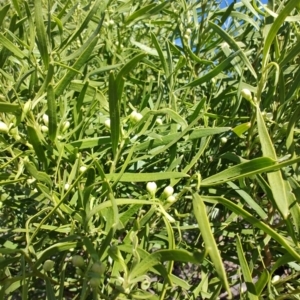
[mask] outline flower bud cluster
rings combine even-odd
[[[142,114],[137,112],[134,110],[130,115],[130,121],[135,124],[136,123],[138,123],[143,117],[143,115]]]
[[[166,186],[161,196],[161,198],[166,200],[167,202],[171,203],[175,202],[176,199],[174,195],[174,188],[171,186]],[[146,188],[152,198],[155,198],[155,195],[157,190],[157,186],[155,182],[148,182],[146,186]]]
[[[48,125],[49,127],[49,116],[47,114],[43,114],[42,118],[44,125],[41,125],[41,131],[45,133],[47,133],[49,130]],[[66,132],[69,128],[71,124],[70,123],[69,121],[64,121],[61,127],[60,131],[62,134]],[[58,136],[58,139],[61,139],[61,136]]]

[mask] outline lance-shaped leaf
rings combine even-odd
[[[231,295],[231,292],[228,281],[220,253],[213,235],[209,222],[205,205],[201,197],[197,193],[193,193],[193,208],[194,214],[197,220],[199,228],[201,232],[203,240],[205,244],[205,247],[213,263],[220,280],[228,293],[230,299]]]

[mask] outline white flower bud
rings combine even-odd
[[[282,278],[278,275],[277,275],[273,276],[273,277],[271,282],[274,283],[280,280]]]
[[[224,144],[227,142],[227,138],[225,137],[221,137],[221,143]]]
[[[82,173],[85,172],[87,168],[88,167],[82,166],[81,166],[79,170],[81,174]]]
[[[138,113],[134,110],[133,110],[130,115],[130,120],[133,121],[135,120],[135,115]]]
[[[43,125],[41,127],[41,131],[45,133],[47,133],[49,130],[47,126]]]
[[[170,203],[174,203],[176,200],[175,196],[172,195],[170,196],[166,199],[166,202]]]
[[[273,118],[273,113],[272,112],[268,112],[267,114],[266,112],[266,118],[270,120],[274,119]]]
[[[111,25],[111,26],[115,24],[113,20],[109,20],[109,25]]]
[[[65,192],[66,191],[69,190],[70,186],[69,182],[68,184],[67,182],[64,187]]]
[[[183,36],[185,40],[188,40],[189,38],[190,37],[186,34]]]
[[[146,186],[147,191],[149,192],[152,197],[154,197],[157,190],[157,186],[155,182],[148,182]]]
[[[156,120],[156,124],[161,125],[163,124],[163,122],[161,118],[157,118]]]
[[[246,89],[242,89],[241,92],[241,94],[246,100],[251,101],[252,99],[252,95],[250,90]]]
[[[0,121],[0,132],[4,133],[8,133],[9,129],[8,127],[4,122]]]
[[[136,113],[135,118],[136,122],[139,122],[143,117],[143,115],[139,113]]]
[[[104,123],[104,124],[106,128],[110,129],[110,123],[111,125],[110,119],[106,119]]]
[[[130,114],[130,120],[134,123],[136,123],[140,121],[143,117],[143,115],[135,111],[131,111],[133,112]]]
[[[173,187],[172,186],[169,186],[165,187],[165,188],[163,193],[166,198],[167,198],[172,195],[173,195],[174,191]]]
[[[42,118],[45,125],[48,126],[49,122],[49,118],[47,114],[44,114]]]
[[[70,122],[69,121],[65,121],[63,124],[61,132],[63,133],[67,131],[66,130],[70,127]]]

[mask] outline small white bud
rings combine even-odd
[[[267,114],[266,112],[266,117],[267,119],[272,120],[273,118],[273,113],[269,112]]]
[[[156,120],[156,124],[161,125],[163,124],[163,122],[161,118],[157,118]]]
[[[174,203],[176,200],[175,196],[172,195],[170,196],[166,199],[166,202],[170,203]]]
[[[111,125],[110,119],[106,119],[104,123],[105,127],[109,129],[110,129],[110,125]]]
[[[41,131],[45,133],[47,133],[49,130],[47,126],[43,125],[41,127]]]
[[[64,187],[65,192],[66,191],[69,190],[70,186],[69,182],[68,184],[67,182]]]
[[[250,90],[246,89],[242,89],[241,92],[241,94],[246,100],[251,101],[252,99],[252,95]]]
[[[49,122],[49,118],[47,114],[44,114],[42,118],[45,125],[48,126]]]
[[[66,130],[70,127],[70,122],[69,121],[65,121],[63,124],[61,132],[63,133],[67,131]]]
[[[147,191],[149,192],[152,197],[154,197],[157,190],[157,186],[155,182],[148,182],[146,186]]]
[[[277,275],[273,276],[273,277],[271,282],[274,283],[280,280],[282,278],[278,275]]]
[[[169,186],[165,187],[165,188],[163,193],[166,198],[167,198],[172,195],[173,195],[174,191],[173,187],[172,186]]]
[[[82,173],[85,172],[87,169],[87,167],[83,166],[81,166],[79,170],[81,174]]]
[[[111,25],[111,26],[115,24],[113,20],[109,20],[109,25]]]
[[[221,143],[224,144],[227,142],[227,138],[225,137],[221,137]]]
[[[136,122],[139,122],[143,117],[143,115],[139,113],[136,113],[135,118]]]
[[[134,123],[136,123],[140,121],[143,117],[143,115],[135,111],[132,111],[130,115],[130,120]]]
[[[188,40],[189,38],[190,37],[186,34],[183,36],[185,40]]]
[[[4,133],[8,133],[9,129],[8,127],[4,122],[0,121],[0,132]]]

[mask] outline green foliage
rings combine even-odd
[[[300,71],[299,62],[300,28],[299,0],[272,0],[266,6],[257,1],[242,1],[221,9],[217,1],[115,1],[54,1],[50,0],[20,1],[1,1],[0,8],[0,223],[0,299],[218,299],[299,299],[300,254],[299,249],[300,232],[299,121]]]

